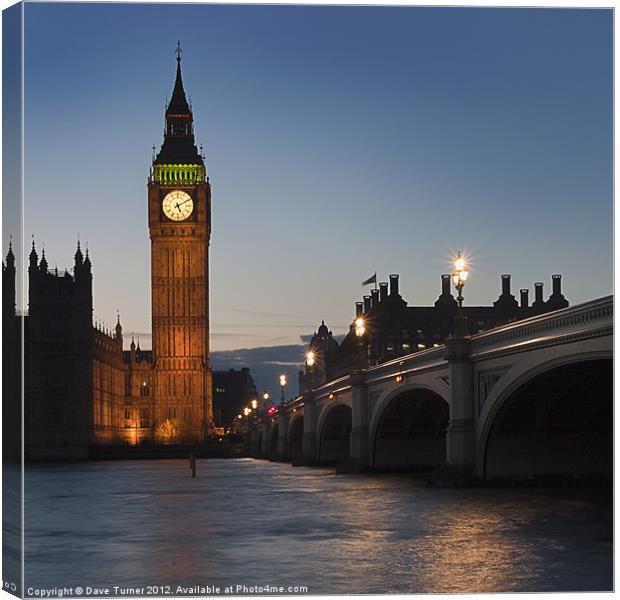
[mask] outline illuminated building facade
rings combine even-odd
[[[3,265],[3,349],[16,349],[14,364],[18,366],[22,321],[24,326],[24,428],[27,459],[86,458],[91,447],[146,443],[165,444],[204,444],[213,430],[212,407],[212,380],[209,349],[209,282],[208,253],[211,230],[211,191],[203,157],[195,145],[192,112],[185,95],[181,71],[181,50],[177,47],[177,71],[173,93],[165,114],[166,126],[162,147],[153,162],[147,185],[149,235],[151,242],[152,350],[143,352],[132,338],[130,349],[123,351],[123,331],[119,316],[113,332],[93,323],[92,264],[87,250],[85,257],[78,243],[71,272],[49,271],[44,251],[40,259],[33,240],[28,272],[28,315],[17,314],[15,299],[15,257],[10,247]],[[20,431],[21,377],[18,367],[13,368],[2,387],[11,397],[3,413]]]
[[[212,378],[209,351],[209,246],[211,230],[211,189],[203,158],[195,144],[192,112],[184,91],[181,70],[181,49],[177,47],[177,70],[174,90],[165,114],[166,127],[162,146],[154,161],[148,184],[148,218],[151,243],[152,342],[155,377],[155,421],[161,429],[155,433],[164,440],[167,436],[166,427],[172,423],[186,442],[204,443],[212,426]]]

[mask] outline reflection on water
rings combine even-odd
[[[79,586],[206,585],[247,585],[308,586],[310,593],[337,593],[609,590],[612,586],[612,507],[610,490],[427,489],[420,480],[399,476],[364,476],[336,475],[329,469],[294,468],[286,464],[241,460],[198,460],[198,476],[192,480],[187,461],[140,461],[28,466],[26,478],[26,587]]]

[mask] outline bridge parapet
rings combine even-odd
[[[613,296],[608,296],[596,300],[527,319],[496,328],[488,332],[476,334],[472,339],[472,360],[482,360],[490,355],[507,354],[524,351],[532,347],[543,347],[593,337],[612,334],[613,328]]]
[[[336,395],[349,390],[351,386],[351,375],[347,375],[330,381],[322,385],[314,391],[314,397],[318,399],[332,394]]]
[[[378,382],[385,379],[394,377],[396,375],[407,375],[416,372],[433,368],[446,366],[446,348],[444,344],[436,347],[427,349],[403,356],[370,368],[367,373],[366,380],[367,384]]]

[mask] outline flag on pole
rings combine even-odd
[[[362,282],[362,286],[368,285],[371,284],[375,284],[376,286],[377,280],[377,276],[376,271],[373,275],[364,281]]]

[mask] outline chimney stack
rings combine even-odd
[[[443,274],[441,275],[442,285],[442,291],[441,295],[444,296],[449,296],[450,294],[451,280],[451,275],[447,274]]]
[[[565,308],[569,306],[569,303],[563,295],[561,289],[561,274],[552,274],[552,293],[547,302],[545,306],[551,310],[555,310]]]
[[[371,291],[371,307],[376,309],[379,303],[379,291],[378,289],[374,289],[372,290]]]
[[[361,317],[361,316],[363,312],[363,302],[357,302],[355,303],[356,311],[356,318]]]
[[[521,308],[528,308],[528,300],[529,290],[527,289],[521,289],[520,292],[520,304]]]
[[[386,282],[382,282],[379,284],[380,292],[380,301],[382,302],[386,300],[388,296],[388,283]]]
[[[399,275],[397,274],[392,274],[389,276],[390,282],[390,296],[398,296],[399,294]]]
[[[534,305],[541,305],[544,303],[543,298],[543,283],[541,282],[537,282],[534,284],[535,288],[535,300]]]
[[[502,276],[501,274],[502,290],[502,295],[509,296],[510,294],[510,284],[511,278],[510,274],[503,274]]]
[[[371,306],[371,298],[369,295],[365,295],[363,298],[364,313],[366,313],[370,312]]]

